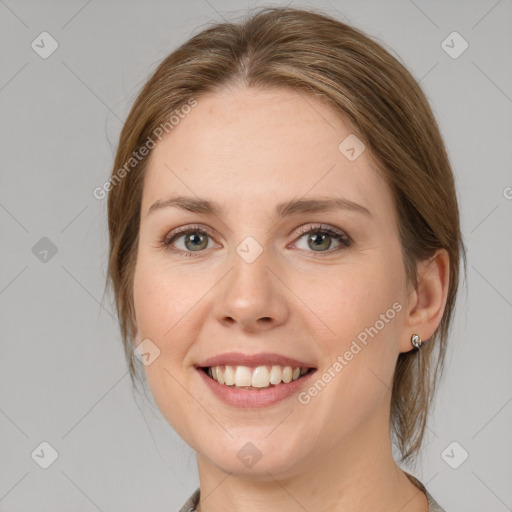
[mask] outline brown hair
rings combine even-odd
[[[391,398],[391,432],[405,462],[419,451],[425,430],[428,410],[443,369],[447,341],[458,288],[460,258],[466,259],[459,222],[459,213],[453,175],[440,131],[426,98],[419,85],[402,64],[380,45],[360,31],[316,10],[262,7],[240,23],[218,23],[201,31],[164,59],[138,95],[122,130],[108,191],[108,223],[110,242],[107,283],[112,283],[132,384],[136,373],[132,342],[136,331],[133,300],[133,281],[136,259],[144,172],[149,155],[141,156],[143,147],[166,127],[171,127],[170,116],[201,96],[231,86],[262,88],[284,87],[312,95],[338,112],[367,147],[392,190],[396,204],[406,277],[411,286],[417,287],[416,263],[428,259],[439,247],[448,250],[450,268],[448,296],[443,317],[435,333],[419,352],[401,353],[398,358]]]

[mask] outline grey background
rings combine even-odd
[[[234,18],[256,4],[223,0],[157,1],[54,1],[0,0],[0,99],[1,119],[0,258],[0,302],[2,355],[0,363],[0,511],[175,511],[198,485],[194,453],[176,435],[150,401],[132,391],[110,296],[103,295],[107,254],[106,201],[93,198],[92,191],[108,179],[122,122],[145,79],[166,55],[209,22]],[[512,509],[512,383],[511,376],[512,258],[512,129],[511,1],[338,1],[314,3],[325,11],[360,28],[381,42],[411,70],[426,92],[442,129],[455,172],[461,203],[463,229],[468,252],[468,294],[462,289],[452,334],[447,371],[431,418],[423,456],[411,470],[448,512],[500,512]],[[455,30],[470,44],[464,53],[454,60],[440,45]],[[47,469],[42,469],[31,456],[44,440],[58,452],[58,459]],[[30,45],[46,30],[60,45],[50,57],[43,59]],[[464,448],[470,457],[455,470],[445,461],[460,462]],[[42,252],[48,245],[47,236],[58,252]],[[309,6],[312,2],[288,2],[295,6]]]

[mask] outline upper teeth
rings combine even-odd
[[[309,369],[297,367],[273,365],[274,366],[262,366],[254,367],[221,365],[208,368],[208,375],[218,382],[229,386],[246,387],[250,386],[260,388],[268,387],[271,384],[276,385],[282,382],[288,383],[307,373]]]

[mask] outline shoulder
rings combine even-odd
[[[405,471],[404,472],[411,482],[423,492],[424,492],[427,498],[429,507],[427,512],[446,512],[435,500],[429,493],[421,481],[420,481],[412,475]]]
[[[187,501],[182,507],[179,511],[180,512],[195,512],[198,504],[199,504],[200,494],[200,488],[197,488]]]
[[[429,506],[428,511],[429,512],[446,512],[434,499],[429,493],[425,490]]]

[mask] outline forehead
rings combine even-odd
[[[266,90],[237,89],[200,97],[196,106],[153,149],[148,164],[143,197],[143,209],[147,210],[150,204],[168,194],[196,196],[242,206],[264,208],[268,201],[270,211],[274,204],[295,197],[338,194],[342,197],[364,204],[384,208],[392,207],[391,194],[382,178],[375,169],[369,151],[365,150],[354,161],[347,158],[340,148],[340,143],[355,136],[347,122],[338,114],[318,100],[304,93],[283,89]]]

